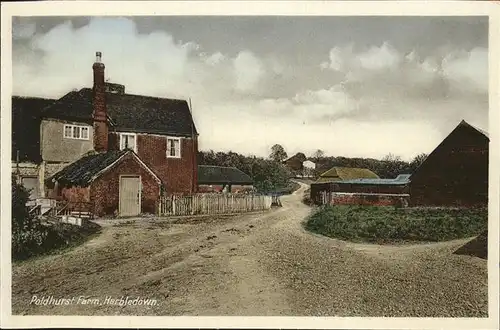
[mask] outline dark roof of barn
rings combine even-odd
[[[17,161],[17,153],[19,150],[19,162],[33,162],[38,163],[40,160],[40,132],[41,110],[56,101],[53,99],[34,97],[12,96],[12,146],[11,161]]]
[[[484,130],[483,130],[468,123],[464,120],[462,120],[459,125],[466,126],[470,127],[477,131],[483,135],[489,140],[489,133]]]
[[[181,136],[190,136],[197,133],[188,103],[184,100],[172,99],[130,94],[106,92],[106,96],[107,112],[112,124],[117,131],[124,131],[149,133],[166,134]],[[90,122],[92,118],[92,110],[93,90],[90,88],[84,88],[80,90],[69,92],[58,100],[51,106],[45,109],[44,114],[45,118],[65,119],[86,122]]]
[[[49,181],[59,183],[66,186],[76,186],[87,187],[94,179],[97,174],[118,160],[127,153],[133,151],[129,150],[119,150],[111,151],[104,153],[94,153],[88,154],[67,166],[49,178]]]
[[[198,184],[239,184],[244,185],[248,184],[253,184],[253,180],[250,176],[238,169],[234,167],[228,167],[205,165],[199,165],[198,168]]]
[[[448,139],[459,131],[465,129],[471,130],[474,132],[478,133],[483,137],[485,141],[489,141],[489,134],[485,131],[474,126],[468,123],[464,120],[461,120],[461,122],[445,137],[437,147],[435,147],[433,151],[429,154],[427,156],[421,164],[415,169],[413,173],[414,175],[419,172],[419,171],[426,163],[428,159],[435,155],[445,142]]]

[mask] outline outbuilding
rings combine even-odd
[[[488,177],[489,143],[488,133],[469,124],[463,120],[459,124],[429,155],[411,176],[410,189],[410,206],[453,206],[457,207],[486,206],[488,202]]]
[[[200,165],[198,168],[198,188],[199,192],[238,192],[253,191],[253,179],[247,174],[235,167],[229,167],[206,165]]]
[[[56,173],[47,180],[47,185],[52,198],[65,202],[72,208],[90,212],[98,216],[108,215],[129,216],[136,216],[143,213],[155,213],[157,200],[160,194],[162,183],[158,176],[130,149],[126,149],[118,151],[110,151],[103,153],[89,153]]]

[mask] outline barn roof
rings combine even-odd
[[[164,134],[180,136],[190,136],[197,133],[189,106],[187,101],[183,100],[128,94],[109,91],[106,95],[107,112],[111,122],[117,131],[123,131]],[[89,122],[92,120],[92,112],[93,90],[90,88],[84,88],[78,91],[71,91],[62,97],[44,111],[44,118],[66,119],[78,121]]]
[[[228,167],[205,165],[199,165],[198,168],[198,184],[233,184],[248,185],[253,184],[252,178],[248,175],[235,167]]]
[[[338,167],[332,167],[332,168],[320,175],[320,176],[317,182],[325,182],[340,181],[358,179],[364,178],[369,179],[379,179],[378,175],[368,169],[364,168],[339,167]]]
[[[484,130],[472,125],[468,123],[464,120],[462,120],[459,125],[468,126],[474,129],[483,135],[487,138],[489,139],[489,133]]]
[[[435,147],[433,151],[427,155],[427,156],[421,164],[414,170],[414,174],[418,172],[426,162],[431,157],[436,154],[441,147],[448,139],[459,131],[466,129],[470,130],[484,137],[486,141],[489,141],[489,134],[485,131],[474,126],[468,123],[464,120],[461,120],[461,122],[442,140],[439,145]]]
[[[346,180],[338,183],[356,184],[360,184],[381,185],[404,185],[409,183],[410,179],[410,175],[408,174],[402,174],[397,177],[393,179],[360,178],[361,179]]]
[[[138,157],[132,150],[124,149],[126,150],[115,150],[102,153],[90,153],[72,163],[50,177],[48,181],[52,183],[58,182],[60,184],[64,186],[75,186],[86,187],[99,176],[118,163],[125,155],[131,153],[159,182],[160,180]]]
[[[11,160],[16,162],[18,150],[19,152],[19,162],[31,162],[38,163],[40,160],[40,131],[41,113],[42,109],[56,101],[53,99],[34,97],[12,96],[12,141]]]

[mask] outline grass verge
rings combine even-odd
[[[38,228],[33,230],[39,237],[38,245],[31,242],[22,247],[21,253],[13,254],[12,258],[13,262],[21,262],[28,259],[37,258],[46,255],[59,254],[80,245],[89,240],[99,235],[102,228],[98,224],[88,221],[82,227],[64,223],[58,223],[48,226],[38,226]]]
[[[414,242],[431,242],[451,240],[475,236],[487,229],[487,209],[424,209],[400,208],[377,206],[368,206],[341,205],[337,206],[325,206],[320,208],[308,218],[305,224],[307,230],[327,236],[357,242],[366,242],[382,244]]]

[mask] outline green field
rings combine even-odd
[[[398,243],[422,241],[433,242],[450,240],[475,236],[487,229],[487,209],[439,209],[409,208],[405,209],[392,207],[376,206],[353,206],[341,205],[337,206],[325,206],[320,208],[308,218],[305,227],[310,231],[330,237],[357,242],[384,243]]]

